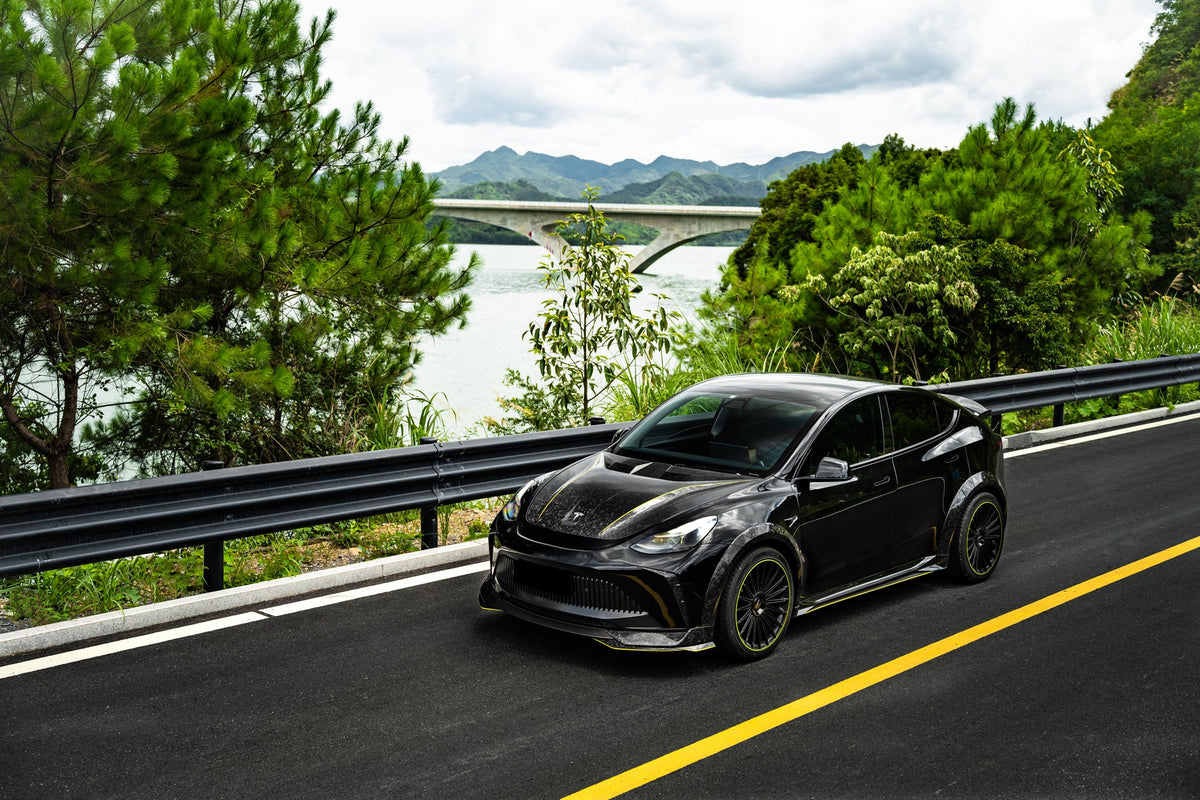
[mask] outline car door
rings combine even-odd
[[[803,481],[797,483],[800,506],[798,536],[805,559],[804,594],[811,596],[872,575],[885,567],[895,525],[890,499],[896,488],[894,467],[887,451],[882,409],[878,394],[853,401],[838,411],[817,434],[801,464],[798,476],[813,475],[821,459],[827,457],[840,459],[849,465],[849,479],[844,481]]]
[[[943,524],[950,489],[962,480],[957,478],[965,468],[965,454],[961,448],[932,456],[933,448],[949,430],[954,419],[954,408],[921,391],[896,391],[885,396],[894,451],[892,456],[897,478],[897,490],[892,500],[896,518],[900,526],[895,543],[895,565],[908,564],[935,553],[938,528]]]

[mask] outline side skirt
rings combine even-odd
[[[803,598],[798,602],[795,614],[797,617],[839,602],[932,573],[944,570],[945,566],[937,563],[938,556],[928,556],[914,564],[897,571],[866,579],[857,583],[840,587],[821,594]]]

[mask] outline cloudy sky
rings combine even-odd
[[[301,0],[305,19],[337,7],[334,38],[325,52],[325,75],[334,82],[333,104],[350,109],[357,100],[372,100],[382,115],[386,136],[411,138],[410,156],[430,172],[463,163],[500,146],[555,155],[571,154],[608,163],[627,158],[648,162],[660,155],[728,163],[759,163],[800,150],[827,151],[847,142],[875,144],[894,131],[916,146],[952,147],[1005,96],[1036,104],[1040,116],[1082,125],[1105,115],[1107,99],[1137,60],[1159,7],[1154,0],[671,0],[604,0],[598,2],[447,0]]]

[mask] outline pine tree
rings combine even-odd
[[[432,189],[416,165],[404,163],[405,146],[378,139],[378,116],[362,105],[348,123],[317,108],[330,89],[319,77],[320,51],[330,35],[333,13],[301,34],[296,3],[285,0],[95,0],[0,0],[0,264],[0,407],[11,430],[46,461],[52,487],[95,476],[82,469],[75,443],[78,426],[96,411],[98,392],[107,385],[143,386],[139,406],[102,432],[109,453],[167,453],[162,469],[195,468],[198,461],[287,457],[304,449],[284,440],[304,424],[321,401],[340,396],[336,382],[349,373],[372,376],[370,389],[390,392],[417,359],[416,339],[462,321],[469,271],[452,272],[442,229],[423,225],[432,210]],[[345,424],[335,408],[320,424]],[[246,420],[266,418],[264,429],[248,430]]]
[[[1009,97],[996,106],[990,125],[973,126],[959,146],[957,162],[939,164],[922,178],[918,194],[928,213],[941,215],[960,226],[958,234],[941,225],[936,232],[941,242],[965,247],[974,263],[973,278],[981,292],[976,314],[969,319],[972,330],[960,338],[977,359],[969,368],[974,377],[985,371],[1048,368],[1075,355],[1100,322],[1119,310],[1113,303],[1132,287],[1140,287],[1153,272],[1145,257],[1145,223],[1102,214],[1093,175],[1072,147],[1077,132],[1054,124],[1038,124],[1032,104],[1022,109]]]

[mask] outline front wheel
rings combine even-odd
[[[992,574],[999,560],[1004,540],[1004,518],[998,499],[989,492],[981,492],[972,498],[960,518],[951,548],[949,566],[953,575],[964,582],[972,583],[985,580]]]
[[[747,661],[764,657],[773,650],[786,631],[790,620],[794,601],[794,580],[786,559],[772,547],[759,547],[740,559],[728,578],[719,601],[716,624],[716,643],[725,654]]]

